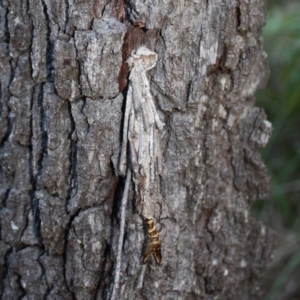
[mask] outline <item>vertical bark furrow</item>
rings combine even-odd
[[[45,0],[41,1],[43,8],[43,12],[46,25],[46,52],[45,54],[46,58],[45,65],[46,63],[46,71],[47,81],[53,82],[54,71],[54,67],[53,60],[54,56],[53,49],[54,51],[53,38],[54,38],[51,26],[51,21],[50,19],[48,10],[49,10],[48,6]]]
[[[3,300],[4,298],[3,299],[4,290],[4,281],[3,279],[6,278],[9,272],[8,259],[8,258],[12,251],[12,247],[8,244],[4,242],[1,239],[0,244],[0,274],[2,281],[1,279],[0,286],[0,295]]]
[[[68,106],[69,115],[71,123],[71,130],[68,137],[71,141],[70,146],[70,157],[69,184],[65,204],[65,209],[67,213],[68,211],[68,206],[71,198],[76,194],[78,189],[77,160],[77,142],[76,129],[76,125],[73,114],[72,113],[71,103],[69,101]]]

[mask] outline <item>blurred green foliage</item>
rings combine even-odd
[[[259,201],[253,207],[254,216],[275,229],[278,234],[279,244],[277,250],[277,256],[283,257],[277,259],[267,279],[268,283],[266,299],[270,300],[279,299],[300,299],[300,288],[299,284],[300,270],[300,172],[300,1],[269,1],[267,8],[267,21],[264,31],[264,46],[269,58],[271,73],[267,88],[257,94],[257,105],[264,108],[274,128],[272,136],[266,148],[261,153],[272,178],[271,184],[272,196],[268,201]],[[287,236],[292,236],[293,244],[287,247]],[[291,290],[292,282],[296,282],[298,288]]]
[[[277,229],[282,229],[276,227],[281,226],[296,230],[300,225],[300,219],[296,217],[300,216],[300,204],[299,200],[300,192],[300,84],[300,3],[294,3],[294,4],[282,6],[274,6],[267,14],[267,22],[264,31],[264,40],[265,50],[268,54],[271,71],[271,75],[266,89],[258,93],[258,97],[257,105],[263,107],[273,125],[273,131],[272,136],[267,146],[262,152],[263,158],[269,169],[272,179],[271,187],[272,191],[272,200],[257,204],[255,210],[260,212],[259,218]],[[257,206],[260,206],[258,211]]]

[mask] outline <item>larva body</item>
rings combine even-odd
[[[155,259],[155,260],[158,265],[161,265],[162,256],[161,255],[161,243],[159,238],[159,234],[156,228],[155,229],[154,220],[151,218],[146,218],[145,216],[146,226],[147,224],[148,240],[147,246],[146,248],[143,257],[143,261],[144,265],[148,260],[152,253]]]

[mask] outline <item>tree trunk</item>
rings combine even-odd
[[[269,177],[257,149],[266,145],[271,132],[271,126],[262,110],[254,106],[254,92],[266,83],[268,68],[260,37],[264,19],[262,0],[211,1],[97,0],[2,0],[0,14],[1,152],[1,257],[2,299],[111,299],[114,292],[116,299],[260,299],[259,275],[269,265],[275,242],[275,233],[251,217],[249,212],[252,201],[267,198],[269,189]],[[157,182],[158,188],[153,207],[153,214],[161,242],[162,266],[158,266],[151,256],[144,266],[141,259],[147,234],[133,180],[129,178],[129,195],[125,212],[125,226],[122,230],[121,211],[125,180],[118,172],[129,71],[126,61],[131,52],[143,45],[158,54],[158,63],[147,73],[151,93],[160,116],[166,125],[159,137],[163,168]],[[119,235],[124,232],[123,243],[118,254]],[[120,271],[115,267],[120,256]]]

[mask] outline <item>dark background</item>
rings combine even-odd
[[[272,178],[271,186],[272,192],[271,198],[266,201],[258,201],[253,207],[253,215],[274,229],[278,235],[278,245],[274,257],[272,266],[268,273],[262,278],[266,294],[265,300],[300,300],[300,294],[300,1],[273,1],[267,0],[266,9],[267,18],[263,36],[265,48],[269,58],[271,73],[267,88],[257,94],[257,105],[264,108],[268,116],[268,120],[273,123],[273,134],[267,146],[262,152],[263,157]]]

